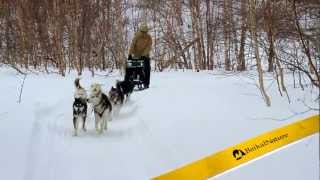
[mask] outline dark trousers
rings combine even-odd
[[[145,86],[149,86],[150,82],[150,73],[151,69],[150,62],[150,58],[146,58],[145,60],[144,58],[144,67],[145,79],[144,84]]]

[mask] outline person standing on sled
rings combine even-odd
[[[140,31],[136,32],[130,46],[128,57],[129,60],[136,59],[142,59],[144,62],[144,71],[145,75],[144,84],[144,88],[149,88],[150,80],[150,72],[151,68],[150,63],[150,56],[149,54],[151,49],[152,43],[152,39],[150,35],[148,33],[148,28],[147,24],[144,23],[140,25],[139,30]],[[125,79],[127,78],[129,77],[125,77]]]

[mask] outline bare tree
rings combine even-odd
[[[250,7],[249,5],[250,13],[250,28],[251,34],[253,41],[254,52],[257,65],[257,69],[259,77],[259,86],[262,96],[263,96],[267,106],[271,106],[271,102],[269,97],[266,92],[264,87],[263,72],[261,64],[261,58],[260,60],[258,41],[257,34],[256,17],[256,13],[255,15],[256,9],[256,4],[257,4],[256,0],[250,0]]]
[[[246,68],[245,57],[244,53],[246,37],[247,27],[247,0],[241,0],[241,26],[240,43],[240,47],[239,54],[237,60],[237,70],[240,71],[244,71]]]
[[[127,50],[133,34],[137,29],[139,23],[145,21],[149,23],[153,37],[153,49],[151,57],[155,65],[155,70],[162,70],[166,68],[172,68],[201,70],[221,68],[228,70],[244,71],[249,67],[255,67],[256,62],[261,65],[267,64],[269,72],[276,73],[280,89],[284,92],[283,72],[289,70],[300,76],[295,77],[303,87],[303,78],[302,74],[306,75],[313,85],[319,87],[319,73],[316,59],[318,43],[315,25],[320,17],[318,11],[320,5],[319,1],[313,0],[307,1],[267,0],[254,2],[254,11],[249,8],[252,1],[244,0],[239,1],[227,0],[174,0],[170,1],[160,0],[149,1],[145,0],[132,1],[94,0],[82,1],[70,0],[66,1],[56,0],[49,1],[27,0],[23,1],[13,0],[11,1],[1,1],[0,26],[0,63],[9,65],[23,72],[30,69],[49,72],[56,71],[62,75],[66,74],[67,70],[77,69],[79,76],[86,67],[94,75],[95,70],[119,69],[123,67]],[[256,61],[248,56],[254,49]],[[253,41],[254,45],[250,47],[248,41]],[[256,53],[256,48],[265,50]],[[247,36],[250,29],[251,36]],[[251,17],[255,19],[254,24]],[[261,74],[261,78],[265,75]]]
[[[225,66],[225,70],[227,70],[227,71],[231,70],[230,50],[230,44],[231,34],[230,36],[231,28],[231,8],[232,0],[226,0],[224,1],[223,2],[223,7],[224,13],[223,22],[224,40],[224,50]]]

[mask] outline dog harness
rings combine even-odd
[[[100,116],[100,119],[107,108],[108,106],[106,99],[107,100],[104,94],[102,94],[102,97],[99,103],[99,104],[94,106],[94,112]],[[112,107],[110,103],[109,107],[110,105],[110,112]],[[101,107],[102,111],[100,112],[99,112],[98,108],[99,110]]]

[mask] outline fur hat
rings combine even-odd
[[[148,32],[149,29],[147,24],[146,23],[142,23],[139,28],[139,31],[144,32]]]

